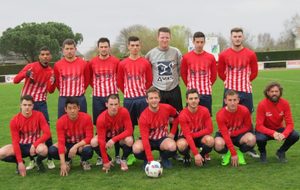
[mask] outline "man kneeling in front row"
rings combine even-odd
[[[17,164],[17,172],[22,176],[26,176],[26,169],[24,164],[23,157],[34,156],[38,155],[36,160],[38,168],[41,172],[45,169],[43,165],[42,160],[46,158],[48,154],[48,149],[45,143],[51,136],[50,130],[47,122],[45,118],[41,112],[33,110],[34,102],[32,97],[28,95],[21,96],[21,102],[20,106],[22,111],[11,119],[10,125],[10,129],[12,138],[12,144],[6,145],[0,149],[0,159],[7,162],[12,162]],[[41,132],[43,133],[41,136]]]
[[[80,109],[79,102],[76,97],[67,97],[65,104],[65,110],[66,114],[59,118],[57,122],[56,131],[57,129],[58,142],[49,148],[49,153],[51,157],[55,159],[60,160],[60,176],[67,176],[69,172],[71,165],[71,159],[75,157],[76,154],[81,157],[81,165],[84,170],[90,170],[91,168],[90,163],[89,165],[88,160],[92,158],[93,152],[90,142],[93,136],[93,125],[91,117],[87,114],[83,112],[79,112]]]
[[[93,148],[98,155],[102,157],[103,161],[103,170],[107,172],[112,165],[111,159],[107,153],[107,148],[112,148],[115,143],[119,143],[123,151],[123,155],[120,162],[121,170],[124,171],[128,171],[127,160],[128,155],[132,153],[133,137],[132,138],[133,131],[132,124],[128,110],[124,107],[120,107],[120,102],[118,94],[110,94],[107,98],[106,106],[107,110],[103,112],[98,116],[96,125],[97,127],[97,135],[91,140],[91,144]]]

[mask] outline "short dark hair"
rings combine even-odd
[[[106,99],[106,101],[107,103],[109,99],[118,99],[119,102],[119,99],[120,101],[119,96],[118,94],[110,94]]]
[[[21,104],[23,100],[32,101],[30,102],[34,103],[34,100],[32,96],[30,95],[23,95],[25,96],[21,96],[20,100]]]
[[[193,40],[194,42],[195,38],[204,38],[205,41],[205,36],[203,32],[195,32],[193,36]]]
[[[46,46],[42,46],[44,47],[41,47],[39,51],[41,52],[42,51],[49,51],[50,53],[50,49]]]
[[[131,41],[132,42],[133,40],[133,42],[140,41],[140,39],[136,36],[130,36],[128,39],[128,43],[129,45]]]
[[[195,92],[198,96],[199,97],[200,96],[198,92],[198,90],[193,88],[194,89],[190,89],[186,91],[186,100],[188,98],[189,94],[194,94]]]
[[[234,27],[236,28],[232,28],[230,33],[232,34],[234,32],[242,32],[243,34],[243,29],[239,27]]]
[[[266,98],[268,98],[267,92],[271,90],[271,88],[276,87],[278,87],[280,92],[280,98],[282,96],[283,92],[283,88],[278,82],[274,81],[272,82],[271,82],[265,87],[264,92],[263,92]]]
[[[65,108],[66,108],[68,104],[77,104],[75,105],[80,106],[79,103],[78,98],[76,97],[67,97],[66,100],[65,104]]]
[[[158,30],[158,34],[159,36],[160,32],[163,32],[171,34],[171,32],[170,28],[166,27],[160,27]]]
[[[99,43],[103,43],[107,42],[109,47],[110,47],[110,40],[109,39],[105,37],[101,37],[98,41],[97,43],[97,47],[99,47]]]
[[[153,86],[149,88],[146,92],[146,98],[148,98],[149,93],[157,93],[159,96],[160,98],[160,91],[156,88]]]
[[[66,47],[64,46],[67,45],[74,45],[74,47],[76,47],[76,43],[75,40],[71,39],[66,39],[63,41],[62,48]]]
[[[228,95],[229,96],[238,95],[237,91],[230,89],[226,91],[224,97],[224,99],[226,99]]]

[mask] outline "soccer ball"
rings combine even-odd
[[[145,172],[148,177],[151,177],[156,178],[162,175],[163,169],[164,168],[162,168],[160,163],[156,161],[151,161],[151,162],[147,164],[145,168]]]

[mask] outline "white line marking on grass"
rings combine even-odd
[[[300,83],[300,81],[296,80],[289,80],[283,79],[273,78],[259,77],[259,79],[269,80],[282,81],[287,82]]]

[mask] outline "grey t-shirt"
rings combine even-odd
[[[152,66],[153,80],[153,86],[154,86],[160,90],[167,91],[169,91],[175,88],[179,83],[180,71],[180,67],[182,55],[180,51],[176,48],[171,46],[166,50],[160,50],[158,47],[154,48],[147,53],[145,57],[148,59]]]

